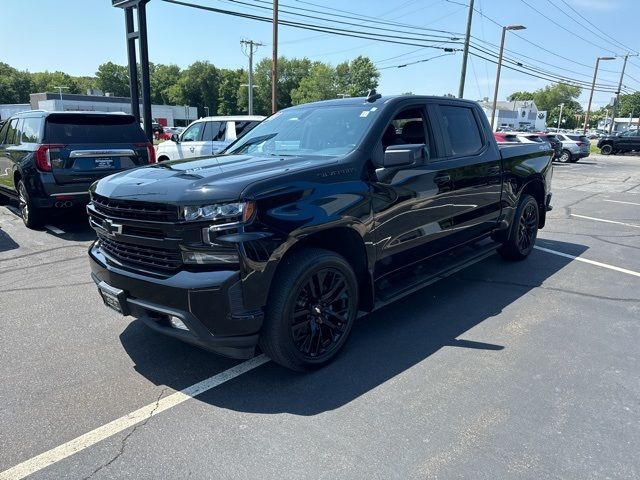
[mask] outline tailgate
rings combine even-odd
[[[145,145],[113,145],[106,148],[102,145],[71,144],[50,149],[50,156],[53,175],[57,184],[93,182],[108,175],[124,170],[148,164],[148,151]]]
[[[149,163],[151,153],[145,136],[135,118],[131,115],[81,112],[83,113],[55,113],[47,116],[45,129],[44,142],[48,147],[48,154],[53,175],[57,184],[84,183],[92,182],[110,174]]]

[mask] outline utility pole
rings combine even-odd
[[[64,111],[63,102],[62,91],[63,89],[67,90],[70,88],[66,86],[56,86],[53,88],[58,89],[59,93],[60,104],[61,106],[61,111]]]
[[[474,8],[474,0],[470,0],[467,22],[466,32],[463,53],[460,81],[458,94],[458,98],[463,98],[465,84],[467,64],[469,47],[473,14]]]
[[[240,42],[243,47],[243,53],[248,56],[249,61],[248,78],[248,114],[253,116],[253,55],[257,50],[259,46],[263,46],[264,44],[252,41],[253,40],[244,40],[244,39]]]
[[[622,69],[618,87],[616,93],[616,97],[612,109],[612,120],[609,127],[609,134],[612,134],[613,125],[617,107],[618,107],[620,94],[621,90],[627,62],[628,58],[630,55],[628,52],[624,57],[624,61]],[[633,55],[636,56],[638,55]]]
[[[278,76],[278,0],[273,0],[273,40],[272,63],[272,113],[276,113],[278,108],[277,102],[278,86],[277,88]]]
[[[597,75],[599,67],[599,62],[602,60],[615,60],[615,57],[597,57],[594,72],[590,94],[587,111],[586,110],[583,132],[584,135],[586,135],[588,127],[588,123],[589,119],[592,100],[594,92]]]

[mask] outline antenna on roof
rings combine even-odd
[[[382,96],[381,94],[377,93],[375,89],[370,89],[367,94],[366,101],[367,102],[372,103],[381,98]]]

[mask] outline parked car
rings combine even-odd
[[[570,162],[575,163],[580,159],[590,156],[590,141],[584,134],[560,133],[555,135],[562,144],[562,150],[560,156],[556,158],[561,162],[566,163]]]
[[[516,133],[510,132],[502,132],[494,131],[494,137],[497,143],[521,143]]]
[[[553,159],[554,161],[560,158],[562,154],[562,142],[558,139],[557,134],[545,133],[538,134],[541,139],[548,142],[551,146],[554,152]]]
[[[262,121],[266,117],[260,116],[221,116],[217,117],[207,117],[197,120],[189,125],[185,131],[178,135],[173,135],[171,139],[158,145],[156,149],[158,161],[162,161],[182,159],[206,156],[219,153],[236,139],[247,133]]]
[[[496,248],[508,260],[522,260],[530,254],[550,207],[551,151],[538,144],[497,144],[483,110],[474,102],[443,97],[413,96],[384,97],[372,94],[368,97],[330,100],[281,110],[215,157],[167,163],[117,174],[93,184],[88,212],[98,238],[89,251],[92,276],[106,305],[125,315],[137,317],[154,330],[228,356],[248,359],[258,346],[273,360],[293,370],[313,369],[328,363],[344,345],[359,311],[369,311],[429,284],[446,272],[456,271],[472,258],[480,258]]]
[[[640,131],[636,129],[637,130],[630,130],[617,134],[603,137],[598,141],[597,146],[603,155],[622,153],[632,151],[640,151]]]
[[[68,208],[77,205],[85,205],[89,199],[88,188],[95,181],[108,175],[131,168],[155,162],[155,152],[135,118],[129,115],[111,113],[30,111],[17,114],[9,118],[0,131],[0,196],[16,198],[25,224],[32,229],[40,226],[47,218],[47,210]]]

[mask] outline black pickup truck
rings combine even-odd
[[[551,199],[552,151],[547,143],[498,147],[484,113],[475,102],[446,98],[419,96],[382,97],[372,93],[368,97],[333,100],[298,106],[279,111],[216,157],[166,162],[113,175],[95,183],[90,190],[89,219],[99,238],[89,250],[92,276],[106,305],[126,315],[137,317],[153,329],[229,357],[249,358],[258,348],[280,364],[295,370],[313,369],[329,362],[344,345],[358,313],[366,312],[416,290],[494,250],[508,259],[522,260],[532,252],[538,229],[543,227]]]

